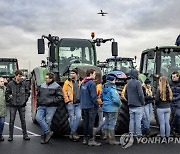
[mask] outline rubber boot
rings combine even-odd
[[[117,141],[115,139],[115,132],[116,131],[112,130],[110,131],[109,132],[109,144],[112,145],[119,145],[121,143]]]
[[[94,138],[90,139],[89,138],[88,145],[89,146],[101,146],[101,143],[96,142],[94,139]]]
[[[109,144],[109,130],[107,129],[104,130],[106,141],[105,140],[106,144]]]
[[[45,135],[41,135],[41,139],[40,143],[43,144],[45,144]]]

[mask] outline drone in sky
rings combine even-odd
[[[99,13],[96,13],[101,15],[104,16],[109,13],[106,13],[101,10]]]

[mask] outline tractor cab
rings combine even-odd
[[[171,73],[175,71],[180,71],[180,47],[178,46],[164,46],[162,47],[158,47],[150,49],[148,49],[142,52],[141,56],[140,69],[140,73],[151,79],[154,88],[156,89],[158,84],[158,80],[160,76],[164,76],[170,79]],[[142,79],[143,80],[146,78]]]

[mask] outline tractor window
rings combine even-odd
[[[170,77],[171,73],[175,71],[179,71],[180,65],[180,52],[167,52],[169,53],[165,52],[166,53],[162,52],[161,55],[161,75],[168,77]]]
[[[131,61],[123,61],[121,62],[121,66],[120,70],[125,73],[128,73],[131,69],[135,68],[133,66],[133,62]]]
[[[147,63],[147,54],[145,54],[143,60],[143,68],[142,73],[146,73]]]
[[[17,66],[16,62],[0,62],[0,76],[13,76],[16,70],[17,70]]]
[[[76,64],[80,63],[81,65],[84,64],[89,64],[94,65],[95,57],[94,51],[92,45],[89,41],[85,40],[77,39],[64,39],[60,42],[59,49],[59,67],[60,75],[62,75],[67,72],[68,72],[69,67],[73,64]]]

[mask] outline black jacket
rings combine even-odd
[[[7,85],[7,86],[5,94],[6,101],[9,102],[10,107],[11,106],[26,106],[26,102],[27,102],[30,95],[29,87],[26,82],[27,81],[23,81],[19,83],[18,83],[14,80],[10,81]]]
[[[53,82],[48,85],[49,84],[44,83],[38,88],[37,95],[37,105],[40,106],[48,106],[50,107],[55,106],[59,106],[61,102],[62,104],[63,99],[63,95],[61,86],[55,82]]]
[[[157,108],[170,108],[170,104],[169,97],[168,89],[166,89],[166,100],[168,101],[162,101],[160,97],[160,91],[158,87],[155,98],[155,104]]]
[[[140,107],[144,106],[144,94],[142,88],[142,86],[139,80],[138,79],[138,71],[136,70],[131,70],[130,75],[131,73],[131,80],[127,83],[126,92],[127,97],[126,97],[128,100],[128,106],[131,107]]]

